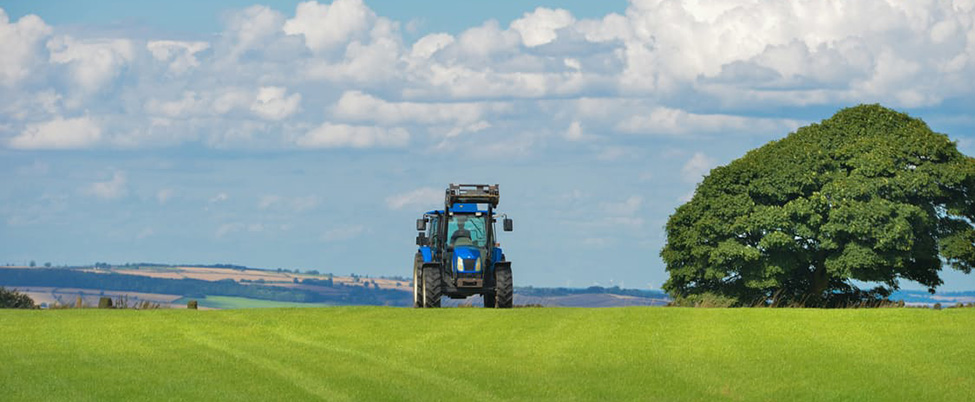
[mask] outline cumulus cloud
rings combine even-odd
[[[345,44],[355,37],[362,35],[369,30],[372,21],[376,19],[376,15],[360,0],[336,0],[330,4],[321,4],[316,1],[309,1],[298,4],[293,18],[287,20],[282,29],[289,35],[302,35],[306,46],[311,50],[316,52],[329,50]]]
[[[0,60],[0,84],[10,86],[16,84],[30,75],[33,67],[40,61],[40,45],[45,38],[51,34],[52,30],[42,19],[35,15],[28,15],[21,17],[16,23],[11,23],[8,16],[4,10],[0,8],[0,52],[3,56]]]
[[[386,198],[386,205],[391,209],[398,210],[408,206],[413,207],[428,207],[437,205],[443,202],[444,195],[443,190],[430,187],[425,187],[393,195]]]
[[[256,98],[249,109],[262,118],[270,120],[280,120],[290,116],[299,110],[301,95],[296,93],[290,95],[286,95],[286,88],[280,87],[262,87],[259,90]]]
[[[455,102],[451,103],[419,102],[390,102],[359,91],[345,91],[333,109],[333,113],[338,117],[346,119],[362,121],[373,121],[385,124],[419,123],[428,125],[449,124],[466,126],[480,122],[490,113],[499,113],[512,110],[511,105],[499,102]]]
[[[47,42],[47,47],[50,53],[50,62],[58,64],[64,64],[69,66],[74,83],[84,90],[91,91],[96,91],[102,88],[120,74],[121,68],[131,62],[135,57],[136,52],[133,41],[126,39],[77,40],[69,36],[58,36]]]
[[[569,11],[562,9],[551,9],[540,7],[531,13],[527,13],[520,19],[515,20],[511,24],[511,28],[519,33],[525,46],[532,47],[543,45],[554,41],[557,37],[557,31],[574,23],[575,20]]]
[[[303,148],[338,148],[342,147],[357,148],[384,147],[403,147],[409,142],[409,134],[405,129],[397,127],[390,128],[341,124],[326,123],[297,138],[295,144]]]
[[[454,42],[455,38],[451,35],[444,33],[428,34],[416,41],[412,46],[410,55],[415,59],[428,59],[439,51],[443,49]]]
[[[517,132],[503,139],[513,146],[550,146],[555,139],[590,146],[596,132],[608,159],[626,154],[614,136],[629,133],[697,138],[735,133],[781,135],[806,122],[795,120],[811,107],[836,107],[873,102],[904,108],[965,104],[975,93],[975,4],[966,1],[918,2],[819,0],[789,0],[772,4],[752,0],[632,1],[624,13],[580,20],[564,9],[535,8],[506,26],[492,19],[454,34],[432,33],[407,43],[397,22],[378,15],[361,0],[301,3],[290,14],[257,5],[227,15],[221,34],[180,40],[73,29],[70,36],[33,15],[12,22],[0,9],[0,118],[0,130],[8,147],[56,148],[38,140],[48,123],[75,121],[61,116],[91,115],[89,130],[70,146],[171,146],[194,141],[210,147],[406,147],[413,136],[453,137],[465,133]],[[773,106],[783,117],[766,117]],[[314,112],[324,110],[327,124]]]
[[[148,41],[147,48],[156,61],[168,63],[168,71],[174,74],[181,74],[199,66],[200,63],[196,56],[196,54],[209,48],[210,44],[206,42],[198,41],[193,42],[165,40],[160,40],[156,41]]]
[[[127,186],[127,177],[124,171],[115,171],[111,179],[107,181],[97,182],[93,183],[86,188],[86,193],[102,199],[110,200],[123,197],[128,193]]]
[[[772,133],[780,135],[800,127],[800,122],[790,119],[754,118],[740,116],[716,114],[697,114],[678,109],[663,107],[657,107],[645,114],[638,114],[627,117],[616,125],[617,130],[631,133],[676,135],[722,133],[744,133],[763,134]]]
[[[228,42],[229,49],[228,54],[230,61],[235,61],[250,50],[265,47],[281,30],[285,20],[284,15],[266,6],[254,5],[230,16],[223,36]]]
[[[24,149],[68,149],[85,148],[95,145],[102,137],[101,128],[95,121],[87,116],[75,118],[65,119],[61,117],[41,123],[29,124],[21,134],[9,140],[8,144],[11,148]]]

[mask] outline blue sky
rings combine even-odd
[[[501,238],[520,285],[659,287],[667,277],[659,257],[666,217],[691,194],[704,173],[758,146],[851,105],[876,102],[913,114],[957,141],[962,152],[975,155],[975,3],[968,1],[677,1],[415,2],[338,0],[334,2],[125,2],[15,1],[0,4],[0,157],[0,263],[51,262],[58,265],[106,262],[226,263],[379,275],[410,275],[415,220],[420,212],[437,207],[447,182],[501,183],[501,208],[516,220],[516,231]],[[975,289],[974,278],[946,271],[944,290]]]

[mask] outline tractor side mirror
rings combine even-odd
[[[425,231],[426,229],[426,220],[421,218],[422,219],[417,219],[416,224],[416,230],[419,231]]]
[[[427,243],[427,238],[425,234],[421,232],[417,235],[416,240],[416,244],[419,246],[425,246]]]
[[[503,230],[507,232],[511,232],[513,229],[513,220],[509,218],[505,218],[503,221]]]

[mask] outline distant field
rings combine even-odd
[[[301,273],[277,272],[272,270],[250,269],[239,269],[204,267],[180,266],[178,267],[152,267],[130,268],[113,268],[112,272],[122,274],[144,276],[158,278],[178,279],[189,278],[213,281],[230,279],[236,281],[256,281],[261,280],[265,284],[289,287],[293,287],[293,279],[320,279],[326,276]],[[351,277],[343,276],[333,276],[334,284],[343,284],[349,286],[364,286],[366,282],[374,282],[379,286],[386,289],[412,290],[409,282],[383,278],[362,278],[358,281]],[[92,273],[99,271],[91,268]]]
[[[339,307],[315,309],[187,310],[96,310],[0,311],[0,393],[4,400],[490,400],[840,400],[962,401],[975,396],[975,349],[972,345],[975,309],[887,309],[865,310],[623,308],[604,309],[545,308],[502,310],[466,309],[421,310],[375,307]]]
[[[216,309],[233,309],[256,308],[274,308],[297,307],[323,307],[328,305],[323,303],[307,303],[285,302],[223,296],[208,296],[204,299],[196,299],[200,307],[204,307]],[[175,302],[184,306],[191,298],[182,298]]]

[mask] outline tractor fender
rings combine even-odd
[[[433,261],[433,256],[431,248],[428,246],[423,246],[419,248],[419,251],[422,257],[422,262],[427,263],[429,263]]]
[[[493,247],[491,251],[491,260],[497,262],[504,261],[504,256],[501,248],[497,247]]]
[[[498,261],[494,263],[494,270],[496,271],[500,270],[505,269],[509,271],[511,270],[511,262],[509,261]]]

